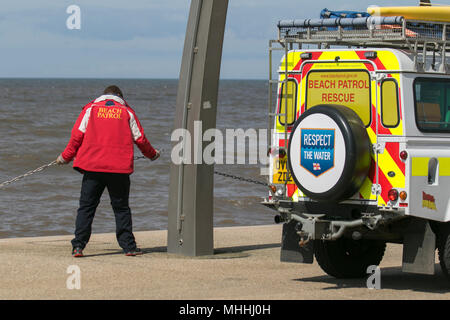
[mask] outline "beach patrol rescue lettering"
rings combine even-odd
[[[103,119],[115,119],[119,120],[121,119],[122,109],[120,108],[115,108],[101,107],[98,109],[97,116],[98,118]]]
[[[367,114],[359,113],[364,124],[368,124],[370,120],[370,78],[369,73],[362,71],[354,71],[350,72],[344,71],[314,71],[309,72],[307,83],[307,96],[306,109],[323,104],[342,104],[354,110],[363,110],[367,109]]]

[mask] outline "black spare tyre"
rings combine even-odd
[[[338,105],[319,105],[309,109],[302,114],[296,122],[290,135],[288,150],[289,167],[293,178],[299,189],[307,196],[314,200],[328,202],[339,202],[352,196],[358,191],[368,174],[371,161],[371,143],[365,126],[359,116],[354,111],[347,107]]]

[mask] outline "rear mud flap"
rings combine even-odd
[[[302,247],[300,247],[299,243],[301,239],[297,232],[295,228],[297,221],[292,221],[283,225],[282,238],[280,261],[284,262],[305,263],[312,264],[313,262],[314,252],[313,241],[309,241],[307,244]]]
[[[434,274],[436,241],[436,237],[429,224],[426,220],[418,219],[414,219],[408,227],[407,232],[404,236],[403,255],[403,261],[402,270],[405,272],[432,275]]]

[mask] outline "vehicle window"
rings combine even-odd
[[[313,70],[308,73],[307,81],[306,109],[323,104],[335,104],[345,106],[351,109],[357,113],[366,127],[370,125],[371,119],[371,100],[370,77],[368,71],[356,70],[352,70],[336,71],[332,70],[318,71]]]
[[[290,125],[294,124],[296,115],[297,95],[297,82],[293,79],[289,79],[287,83],[287,94],[285,88],[285,83],[282,83],[281,87],[280,100],[279,113],[284,114],[287,105],[287,124]],[[285,115],[280,115],[278,119],[281,125],[285,125]]]
[[[381,101],[382,99],[381,108],[381,114],[382,122],[383,126],[390,128],[394,128],[398,126],[399,122],[399,108],[398,91],[398,87],[397,83],[395,79],[390,78],[383,81],[381,85]]]
[[[416,122],[419,130],[426,132],[450,132],[450,80],[434,78],[417,78],[414,83],[415,108]]]

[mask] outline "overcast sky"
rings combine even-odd
[[[186,27],[190,4],[190,0],[69,0],[3,0],[0,9],[0,77],[69,77],[126,78],[178,78]],[[302,18],[317,18],[324,7],[333,10],[358,10],[365,11],[369,5],[376,4],[382,6],[392,5],[392,1],[378,0],[343,1],[321,0],[229,0],[229,5],[223,52],[221,79],[267,79],[267,55],[268,40],[276,37],[276,22],[281,19]],[[73,3],[81,8],[81,30],[69,30],[66,26],[66,21],[70,15],[65,11]],[[396,5],[417,5],[419,0],[397,0]],[[450,0],[439,0],[440,4],[450,4]]]

